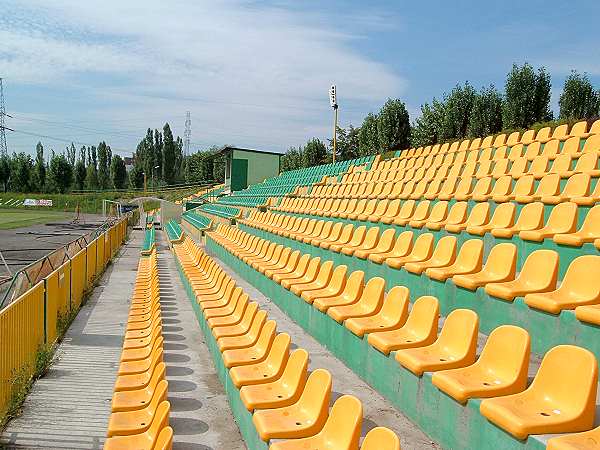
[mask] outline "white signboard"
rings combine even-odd
[[[24,206],[45,206],[52,207],[53,203],[51,199],[26,199],[22,202]]]

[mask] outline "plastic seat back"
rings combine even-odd
[[[397,217],[404,218],[408,218],[412,216],[415,209],[415,204],[416,204],[415,200],[408,200],[404,202],[403,202]]]
[[[537,292],[546,292],[554,289],[556,285],[557,281],[559,265],[559,256],[556,251],[545,249],[541,249],[533,252],[528,255],[519,274],[518,279],[524,282],[528,287],[535,288]]]
[[[594,419],[596,393],[598,378],[598,365],[595,356],[589,351],[583,348],[571,345],[560,345],[553,348],[546,353],[535,377],[528,390],[538,398],[548,398],[556,405],[560,405],[560,411],[575,414],[581,414],[586,416],[590,429]]]
[[[600,150],[600,121],[597,120],[592,126],[593,129],[595,127],[599,129],[595,131],[597,134],[592,135],[587,138],[583,148],[583,153],[587,153],[591,152],[592,153],[596,152]]]
[[[376,427],[368,432],[359,450],[400,450],[400,441],[395,433],[387,428],[381,427]]]
[[[516,230],[534,230],[543,226],[544,214],[544,205],[540,202],[534,202],[525,205],[521,210],[514,226]]]
[[[439,317],[439,302],[437,298],[432,296],[421,296],[413,304],[406,322],[404,326],[408,329],[413,330],[415,334],[422,337],[431,336],[435,336],[437,333]]]
[[[469,239],[462,244],[460,248],[454,264],[457,267],[467,272],[476,271],[481,269],[483,262],[483,240],[479,239]]]
[[[506,202],[498,205],[495,209],[489,224],[489,228],[505,228],[509,227],[513,224],[516,211],[516,207],[514,203],[510,202]]]
[[[467,219],[467,224],[470,226],[480,226],[488,222],[489,218],[490,208],[490,204],[486,202],[478,202],[472,209]]]
[[[456,309],[448,314],[440,332],[438,339],[435,344],[460,358],[464,355],[469,355],[474,358],[476,354],[477,344],[477,338],[479,319],[477,314],[473,311],[469,309]]]
[[[548,230],[557,230],[558,232],[565,233],[574,230],[577,223],[577,205],[572,202],[563,202],[554,206],[551,211],[545,226],[544,228]]]
[[[489,335],[479,358],[475,364],[480,367],[483,371],[504,382],[515,382],[515,392],[520,392],[526,388],[528,377],[528,369],[530,354],[530,337],[528,332],[524,329],[516,326],[508,325],[503,325],[494,329]]]
[[[367,229],[366,230],[366,226],[360,226],[355,229],[353,233],[352,238],[348,244],[348,246],[352,247],[356,247],[358,246],[364,241]]]
[[[485,266],[482,271],[491,274],[504,277],[509,277],[513,279],[516,271],[517,249],[516,245],[509,243],[503,243],[493,246],[489,254]]]
[[[542,177],[534,194],[537,197],[554,196],[559,192],[560,188],[560,176],[557,174],[548,174]]]
[[[589,302],[600,301],[600,286],[596,281],[600,275],[600,256],[594,255],[584,255],[576,258],[572,261],[567,269],[558,291],[564,291],[571,297],[580,300]]]
[[[453,224],[460,223],[464,222],[467,216],[468,206],[467,202],[461,201],[463,202],[457,202],[453,204],[448,213],[446,220],[447,223],[451,223]]]

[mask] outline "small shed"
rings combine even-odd
[[[218,152],[225,155],[225,163],[224,192],[238,191],[246,188],[250,185],[263,182],[267,178],[277,176],[280,171],[280,161],[281,153],[226,146]]]

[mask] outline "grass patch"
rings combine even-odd
[[[11,396],[8,402],[4,416],[0,420],[0,431],[3,430],[7,423],[21,413],[22,406],[35,381],[45,375],[53,362],[54,354],[54,350],[52,346],[47,344],[41,344],[37,350],[34,363],[26,365],[19,370],[14,372],[9,382],[11,389]]]
[[[38,210],[26,210],[4,209],[0,209],[0,229],[14,229],[37,224],[42,224],[59,220],[64,220],[72,216],[72,213],[67,213],[60,211],[54,211],[50,210],[46,211]]]

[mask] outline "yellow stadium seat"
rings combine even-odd
[[[417,237],[410,253],[403,257],[390,257],[385,259],[385,264],[392,268],[399,269],[405,264],[409,262],[419,262],[427,260],[431,257],[433,250],[434,236],[430,233],[423,233]]]
[[[480,271],[482,266],[483,252],[483,241],[479,239],[471,239],[464,242],[459,251],[457,256],[452,264],[442,267],[431,267],[426,269],[425,272],[428,277],[441,281],[445,280],[459,274],[468,274]]]
[[[381,427],[375,427],[368,432],[359,450],[400,450],[400,442],[395,433],[387,428]]]
[[[229,376],[236,387],[241,388],[242,386],[266,383],[271,382],[280,378],[285,368],[289,358],[290,336],[285,333],[280,333],[273,341],[266,358],[262,361],[246,365],[236,366],[232,367],[229,371]]]
[[[369,248],[372,245],[364,245],[360,248],[356,249],[353,253],[355,257],[362,259],[366,259],[372,254],[377,254],[386,253],[392,250],[395,242],[395,230],[391,228],[385,230],[382,234],[376,246]]]
[[[479,320],[477,315],[474,311],[466,309],[458,309],[453,311],[447,316],[437,340],[428,346],[398,350],[395,355],[395,359],[404,367],[419,376],[428,371],[436,371],[468,366],[474,363],[476,358],[478,327]]]
[[[317,290],[323,288],[328,285],[332,275],[333,271],[333,261],[327,261],[320,265],[320,266],[317,274],[313,281],[309,281],[302,283],[295,283],[290,286],[290,291],[296,295],[299,296],[305,291],[309,292],[313,290]]]
[[[164,362],[155,361],[155,365],[150,367],[147,371],[135,374],[126,374],[117,376],[114,388],[114,392],[131,391],[142,389],[149,385],[155,373],[158,374],[166,372],[166,366]]]
[[[592,255],[584,255],[578,257],[571,262],[559,287],[555,290],[549,292],[529,294],[525,296],[525,302],[531,307],[549,312],[554,314],[558,314],[565,309],[574,309],[578,306],[591,305],[600,303],[600,285],[596,282],[600,277],[600,256]]]
[[[463,404],[467,402],[469,398],[486,398],[514,394],[522,391],[526,388],[528,377],[528,368],[530,353],[530,337],[526,330],[516,326],[504,325],[493,330],[490,334],[480,356],[476,362],[470,366],[437,372],[432,375],[432,383],[441,390]]]
[[[264,275],[268,278],[272,278],[276,275],[283,275],[291,272],[295,270],[299,262],[300,256],[300,251],[296,250],[291,252],[289,256],[286,260],[279,264],[271,268],[265,269]],[[310,256],[307,254],[306,262]]]
[[[311,436],[319,432],[323,427],[327,419],[329,401],[330,401],[332,381],[328,370],[318,369],[310,374],[303,391],[298,401],[291,405],[278,408],[254,411],[253,422],[260,437],[264,442],[274,439],[291,439]]]
[[[459,233],[465,229],[470,226],[479,226],[484,224],[489,221],[490,206],[488,202],[481,202],[476,204],[471,210],[467,218],[464,222],[460,223],[449,223],[444,226],[445,230],[452,233]]]
[[[270,447],[270,450],[298,450],[309,449],[332,450],[355,450],[358,448],[361,430],[362,418],[363,411],[361,402],[355,397],[349,395],[345,395],[336,400],[326,421],[322,429],[318,433],[313,436],[273,443]]]
[[[467,219],[468,207],[468,202],[457,202],[452,205],[445,219],[438,221],[434,221],[428,220],[425,227],[431,230],[441,230],[445,225],[450,224],[456,224],[463,223]]]
[[[468,225],[465,231],[470,234],[482,236],[495,228],[505,228],[513,226],[516,209],[515,204],[511,202],[508,202],[497,205],[489,222],[479,225]]]
[[[360,297],[357,302],[349,305],[334,306],[327,309],[327,314],[332,318],[340,323],[351,317],[361,317],[375,315],[382,307],[385,290],[385,279],[378,277],[374,277],[367,282]]]
[[[347,243],[339,242],[334,243],[329,246],[329,250],[339,253],[346,247],[356,247],[360,246],[365,239],[367,232],[366,226],[360,226],[355,228],[352,235],[351,239]]]
[[[368,335],[368,343],[381,352],[387,355],[392,351],[401,349],[426,346],[432,343],[436,340],[439,315],[439,302],[435,297],[427,296],[422,296],[415,301],[405,323],[399,328],[387,331],[378,332],[374,332]]]
[[[564,234],[558,234],[554,235],[553,240],[558,244],[581,247],[586,242],[592,243],[596,239],[600,238],[600,205],[598,205],[589,210],[580,229],[572,233]]]
[[[553,207],[546,223],[542,228],[535,230],[525,230],[519,232],[519,237],[524,240],[527,240],[541,242],[546,238],[550,238],[557,234],[573,233],[576,229],[577,221],[577,204],[570,202],[564,202]]]
[[[600,305],[588,305],[584,306],[579,306],[575,309],[575,313],[578,320],[588,323],[600,326]]]
[[[563,190],[558,195],[550,196],[545,196],[541,198],[541,201],[546,204],[557,204],[569,201],[573,198],[584,197],[588,195],[589,193],[591,179],[589,174],[583,173],[577,173],[568,178],[567,182]]]
[[[328,249],[334,244],[341,245],[347,244],[352,238],[354,231],[354,225],[350,224],[345,224],[338,238],[324,240],[319,242],[319,245],[321,248]]]
[[[346,283],[347,265],[339,265],[334,270],[327,284],[321,288],[310,290],[303,290],[300,297],[308,303],[312,303],[317,298],[331,297],[339,295],[342,293]]]
[[[306,270],[301,276],[297,277],[288,276],[284,279],[278,280],[281,286],[289,290],[293,285],[305,283],[309,283],[313,281],[317,278],[321,266],[320,261],[321,263],[320,257],[316,257],[311,259],[308,264]]]
[[[154,373],[153,377],[149,385],[141,389],[133,391],[125,391],[115,392],[112,399],[111,410],[113,412],[133,411],[142,409],[149,405],[154,395],[162,395],[159,393],[167,391],[168,384],[165,379],[165,372],[161,373]]]
[[[239,323],[242,319],[245,311],[250,303],[249,302],[249,298],[247,294],[240,295],[234,311],[230,314],[226,315],[212,316],[211,312],[220,310],[221,308],[206,309],[205,313],[205,317],[210,328],[235,325]],[[251,308],[258,308],[258,304],[254,304]],[[236,288],[237,291],[241,292],[241,288]]]
[[[387,207],[385,213],[378,218],[378,221],[385,224],[391,224],[400,211],[402,204],[400,199],[394,199],[389,202]]]
[[[240,397],[247,409],[251,412],[257,409],[268,409],[288,406],[298,401],[306,383],[308,376],[308,353],[303,349],[296,349],[290,354],[283,372],[281,376],[275,380],[267,383],[254,384],[242,386],[240,390]]]
[[[382,264],[385,259],[393,257],[399,257],[406,256],[410,251],[412,247],[412,243],[413,231],[403,231],[395,240],[393,248],[390,251],[382,253],[373,253],[368,256],[368,259],[373,262],[378,264]]]
[[[263,361],[267,356],[270,348],[276,336],[276,324],[274,320],[269,320],[264,325],[260,331],[258,338],[254,344],[248,347],[228,350],[222,352],[223,363],[228,369],[235,366],[251,364]]]
[[[487,194],[480,193],[482,194],[477,193],[472,195],[472,199],[477,202],[482,202],[487,201],[491,199],[495,196],[505,196],[509,194],[511,190],[512,186],[512,178],[508,175],[502,175],[496,179],[491,190]]]
[[[159,406],[148,429],[142,433],[123,436],[117,436],[111,437],[105,441],[104,450],[143,449],[154,449],[158,443],[159,439],[159,435],[162,435],[161,439],[164,443],[164,439],[170,440],[169,436],[172,436],[172,430],[168,425],[169,421],[168,417],[170,408],[170,403],[164,400]]]
[[[336,296],[315,298],[313,302],[313,306],[323,313],[330,307],[348,305],[352,304],[358,301],[362,294],[364,286],[364,271],[355,271],[350,274],[347,280],[342,293]]]
[[[379,238],[379,227],[375,226],[369,228],[364,237],[364,239],[359,242],[355,243],[351,242],[347,245],[340,249],[340,253],[348,256],[352,256],[356,250],[363,250],[367,251],[372,250],[377,246]]]
[[[120,363],[118,371],[118,375],[136,374],[145,372],[159,363],[163,361],[163,350],[162,346],[156,346],[158,347],[153,347],[152,352],[148,357],[139,360],[129,361],[125,361]]]
[[[422,218],[415,218],[411,219],[408,223],[412,228],[421,228],[428,222],[439,222],[445,219],[448,211],[448,202],[444,201],[440,201],[435,203],[433,207],[427,216]]]
[[[532,434],[542,434],[576,432],[589,430],[593,427],[598,376],[597,361],[593,354],[586,349],[569,345],[559,345],[547,352],[531,385],[523,392],[506,396],[482,400],[480,408],[481,413],[489,420],[519,439],[525,439]]]
[[[409,272],[417,274],[420,274],[429,268],[436,267],[445,267],[451,265],[454,261],[456,257],[456,247],[457,239],[453,236],[443,236],[438,242],[430,258],[420,262],[407,262],[403,267]]]
[[[555,437],[548,440],[546,450],[593,450],[597,449],[600,442],[600,427],[597,427],[592,430],[579,433],[567,434],[567,435]]]
[[[521,296],[525,296],[526,294],[548,292],[554,290],[556,286],[559,266],[559,258],[558,253],[552,250],[541,249],[530,253],[525,261],[519,274],[514,280],[503,282],[485,284],[485,290],[489,295],[509,301],[513,301],[515,297]]]
[[[495,283],[514,279],[516,268],[517,250],[515,245],[511,243],[502,243],[494,246],[489,253],[485,266],[478,272],[467,274],[460,274],[452,276],[452,280],[456,285],[467,289],[474,290],[489,283]]]
[[[161,404],[167,400],[167,396],[166,385],[162,384],[158,390],[154,392],[149,404],[142,409],[131,411],[115,412],[110,415],[107,434],[109,438],[114,436],[139,434],[145,432],[150,426],[154,417],[158,411]]]
[[[545,174],[541,179],[534,193],[530,195],[516,195],[514,199],[519,203],[529,203],[541,200],[542,197],[545,197],[557,195],[560,191],[560,176],[556,174]]]
[[[359,317],[351,317],[345,320],[344,325],[356,335],[360,337],[364,336],[364,334],[376,331],[385,331],[398,328],[404,324],[408,316],[409,292],[408,288],[401,286],[394,286],[385,297],[383,305],[378,313],[372,315]]]
[[[512,189],[509,193],[502,195],[493,195],[492,200],[497,203],[501,203],[506,202],[513,200],[517,197],[528,196],[533,194],[534,188],[534,183],[535,181],[533,175],[527,174],[518,178]]]
[[[543,226],[544,216],[544,205],[540,202],[533,202],[535,203],[530,203],[523,206],[516,221],[513,225],[506,227],[492,228],[491,233],[493,236],[503,238],[510,238],[521,231],[530,230],[537,230]]]
[[[306,271],[311,260],[311,256],[308,254],[303,254],[300,258],[290,261],[287,267],[281,271],[272,274],[272,278],[275,282],[279,283],[285,280],[298,278],[304,275]],[[269,272],[267,270],[267,275]]]

